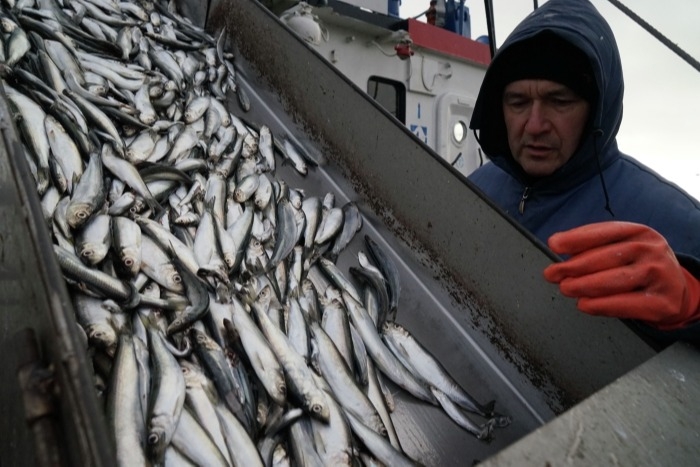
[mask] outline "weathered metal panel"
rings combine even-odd
[[[700,406],[697,402],[700,398],[700,351],[694,346],[677,343],[552,421],[479,465],[485,467],[508,467],[556,465],[579,466],[604,465],[696,466],[700,457]]]
[[[3,93],[0,103],[0,365],[3,370],[3,380],[0,386],[0,465],[34,465],[34,458],[40,456],[26,421],[22,398],[16,373],[17,366],[25,357],[17,334],[30,327],[36,334],[42,360],[55,374],[56,408],[54,424],[61,441],[59,448],[64,465],[90,465],[103,466],[114,465],[113,451],[107,438],[102,411],[98,406],[85,355],[85,346],[78,341],[77,327],[63,277],[55,259],[47,227],[43,217],[34,181],[29,172],[22,147],[19,143]]]

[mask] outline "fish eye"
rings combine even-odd
[[[131,267],[134,263],[134,261],[130,258],[125,258],[124,261],[124,265],[128,267]]]
[[[322,411],[322,407],[318,404],[313,404],[311,407],[312,412],[317,413],[321,413]]]
[[[77,214],[77,217],[80,219],[86,219],[87,217],[87,213],[83,211],[79,211]]]
[[[178,274],[174,274],[172,279],[174,283],[178,283],[178,284],[182,282],[182,279],[180,275]]]

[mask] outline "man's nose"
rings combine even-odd
[[[532,134],[537,134],[545,132],[549,130],[551,126],[551,123],[548,117],[546,110],[540,101],[534,101],[531,107],[525,126],[525,131]]]

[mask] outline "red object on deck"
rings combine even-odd
[[[436,26],[418,21],[414,19],[408,19],[408,32],[413,42],[414,46],[429,49],[453,56],[462,58],[483,65],[488,65],[491,60],[489,46]]]

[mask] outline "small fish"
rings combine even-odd
[[[95,266],[104,260],[111,247],[111,216],[104,214],[99,214],[92,217],[75,236],[75,248],[80,258],[87,264],[91,266]]]
[[[112,219],[112,242],[117,258],[123,269],[132,277],[137,275],[141,268],[141,229],[134,221],[126,217],[120,216],[114,216]]]
[[[310,369],[302,358],[290,346],[283,332],[275,326],[266,313],[265,308],[269,306],[270,289],[267,285],[261,293],[261,298],[258,302],[259,306],[253,306],[256,318],[273,351],[284,369],[290,395],[296,399],[310,415],[318,418],[323,421],[327,421],[329,417],[329,410],[327,406],[325,393],[317,387]]]
[[[156,327],[148,326],[148,341],[152,372],[151,377],[151,402],[148,409],[147,440],[147,448],[151,459],[156,463],[162,463],[165,454],[165,450],[172,440],[184,406],[185,396],[185,380],[179,364],[166,345],[164,337]]]
[[[83,174],[79,180],[71,196],[66,212],[66,221],[71,228],[76,229],[82,227],[93,214],[104,204],[106,197],[106,191],[103,184],[103,170],[102,161],[98,153],[93,153]]]

